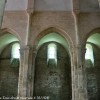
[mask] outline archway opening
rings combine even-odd
[[[50,33],[46,35],[39,41],[38,47],[39,47],[36,58],[35,63],[35,78],[34,85],[34,96],[37,97],[38,95],[42,97],[47,96],[45,97],[50,98],[50,100],[71,100],[72,95],[71,82],[71,65],[69,52],[68,52],[69,50],[67,41],[61,36],[57,33]]]
[[[88,99],[91,100],[100,100],[100,76],[99,78],[100,74],[100,55],[99,57],[100,53],[100,35],[99,33],[95,33],[90,36],[89,37],[87,40],[86,45],[85,61],[86,68],[87,80],[87,85]]]
[[[7,32],[5,32],[4,35],[0,36],[0,97],[4,96],[6,97],[10,97],[14,96],[15,97],[17,96],[18,86],[19,69],[20,59],[20,52],[19,54],[20,44],[18,38],[17,38],[13,35]]]

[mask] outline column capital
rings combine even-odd
[[[27,45],[20,48],[22,49],[19,50],[24,50],[22,51],[27,50],[31,49],[31,46]]]
[[[38,51],[36,47],[38,46],[34,45],[33,48],[32,52],[33,50],[33,54],[37,54],[37,50]]]
[[[27,10],[26,10],[28,14],[32,14],[34,10],[34,0],[28,0]]]
[[[82,49],[82,45],[80,44],[78,44],[74,47],[77,49]]]
[[[77,14],[79,13],[79,0],[72,0],[73,8],[73,12]]]
[[[27,9],[26,11],[30,16],[32,14],[34,10],[32,9]]]
[[[33,54],[37,54],[37,50],[36,46],[30,47],[32,46],[26,45],[28,46],[23,46],[20,50],[20,54],[23,55],[24,55],[24,52],[32,52]]]
[[[73,11],[73,14],[77,15],[81,12],[80,11],[79,9],[73,9],[72,13]]]
[[[86,53],[86,48],[82,48],[82,53],[86,54],[84,53]]]
[[[23,55],[25,51],[28,51],[32,49],[32,47],[28,45],[21,47],[20,50],[20,54]]]
[[[84,52],[85,54],[86,50],[82,44],[79,44],[74,48],[79,49],[80,49],[83,54]]]

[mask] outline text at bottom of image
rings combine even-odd
[[[11,97],[2,96],[1,98],[0,96],[0,100],[4,100],[2,99],[7,100],[19,100],[20,99],[27,100],[25,99],[30,100],[42,100],[40,99],[45,100],[50,100],[50,97],[48,96],[40,96],[28,97],[15,97],[11,96]]]

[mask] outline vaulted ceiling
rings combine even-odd
[[[39,47],[43,44],[47,42],[51,42],[54,41],[59,43],[67,50],[69,50],[69,45],[66,39],[57,33],[51,32],[53,33],[50,33],[41,38],[38,44],[38,48]]]
[[[100,46],[100,34],[98,33],[96,33],[92,35],[88,38],[87,42],[93,43],[94,44],[98,46],[99,48]]]
[[[4,48],[9,44],[16,41],[19,41],[14,35],[7,33],[1,36],[0,37],[0,54]]]

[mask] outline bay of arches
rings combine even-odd
[[[17,37],[13,35],[8,32],[6,32],[1,36],[0,37],[0,97],[2,98],[3,96],[8,97],[17,97],[18,87],[19,69],[20,55],[19,51],[20,47],[20,44],[18,38],[15,38]],[[5,100],[4,98],[3,100]]]
[[[86,45],[85,61],[86,72],[87,82],[87,88],[88,100],[100,100],[100,34],[97,32],[92,32],[95,34],[90,35],[87,40]]]
[[[35,62],[35,71],[34,92],[34,96],[49,96],[50,100],[71,100],[72,95],[71,82],[71,65],[70,58],[67,51],[66,50],[62,45],[56,42],[54,42],[50,41],[52,42],[47,42],[43,44],[42,45],[39,49],[37,53],[36,59]],[[51,49],[50,47],[51,45]],[[50,55],[51,53],[51,57]],[[51,58],[48,58],[49,57]]]

